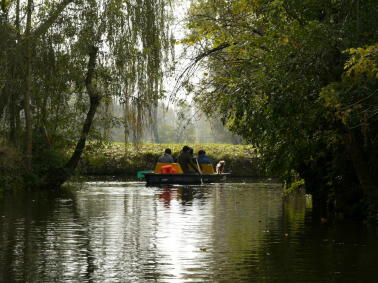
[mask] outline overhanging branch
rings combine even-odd
[[[47,20],[39,25],[32,33],[32,36],[37,37],[38,37],[47,32],[48,29],[54,24],[56,20],[62,12],[70,3],[74,2],[74,0],[64,0],[57,6],[55,11],[51,13]]]

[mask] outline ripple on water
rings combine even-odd
[[[375,260],[378,253],[376,233],[357,225],[344,226],[316,225],[307,220],[309,211],[302,199],[283,204],[281,185],[254,183],[197,186],[147,187],[141,182],[113,182],[87,182],[84,188],[66,195],[53,196],[41,193],[24,196],[8,196],[0,201],[0,282],[213,282],[330,282],[355,282],[359,279],[369,283],[375,276]]]

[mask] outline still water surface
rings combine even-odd
[[[83,188],[58,193],[38,192],[24,194],[18,193],[0,196],[0,282],[378,282],[378,234],[376,228],[354,223],[322,224],[312,218],[305,196],[283,202],[281,185],[265,183],[233,184],[165,188],[145,187],[144,183],[122,182],[90,182]]]

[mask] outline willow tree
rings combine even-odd
[[[0,113],[2,121],[2,129],[8,143],[17,146],[24,139],[25,150],[24,155],[36,174],[46,176],[43,182],[51,186],[59,185],[69,177],[77,165],[88,138],[93,132],[93,122],[107,112],[105,107],[98,113],[100,102],[107,104],[116,99],[125,105],[125,128],[132,128],[135,133],[139,133],[143,122],[151,117],[154,107],[162,94],[162,66],[168,61],[171,44],[169,27],[170,15],[170,1],[157,0],[93,0],[77,1],[73,0],[51,1],[3,1],[0,33],[7,40],[0,63],[5,72],[1,72],[0,98]],[[39,167],[48,154],[65,151],[73,146],[74,150],[68,161],[63,164],[58,157],[58,162],[52,162]]]
[[[345,210],[358,207],[362,194],[368,199],[375,199],[378,193],[376,177],[378,169],[376,165],[377,147],[376,77],[365,72],[372,65],[367,58],[376,58],[377,20],[376,1],[287,0],[283,1],[263,0],[256,1],[240,0],[231,1],[221,0],[199,0],[193,2],[188,17],[189,34],[183,42],[197,47],[200,52],[193,63],[202,62],[207,70],[196,93],[196,100],[205,112],[219,116],[234,131],[258,148],[269,169],[284,176],[295,170],[305,179],[308,192],[313,193],[315,205],[323,210],[327,206],[332,207],[336,202],[336,207]],[[346,51],[352,49],[361,54],[350,57]]]

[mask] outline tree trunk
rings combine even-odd
[[[123,119],[124,133],[125,151],[126,149],[128,144],[130,135],[130,131],[129,126],[128,117],[130,109],[129,108],[129,99],[126,95],[125,97],[125,101],[123,105]]]
[[[10,127],[9,136],[9,140],[11,144],[15,145],[17,144],[16,125],[16,105],[15,96],[14,94],[11,96],[11,100],[9,106],[9,119]]]
[[[309,163],[302,162],[296,170],[305,181],[305,189],[307,193],[312,195],[313,211],[314,220],[317,220],[323,217],[328,219],[329,209],[328,205],[329,195],[329,188],[327,185],[327,180],[323,177],[327,176],[327,167],[325,166],[326,162],[326,158],[321,158],[313,160]]]
[[[25,34],[26,36],[25,46],[25,50],[26,54],[25,59],[26,70],[25,75],[24,105],[25,119],[25,166],[27,171],[31,171],[32,165],[32,120],[31,105],[30,107],[31,101],[31,78],[32,74],[31,69],[31,46],[32,42],[31,33],[31,19],[33,0],[28,0],[27,11],[27,22]]]
[[[11,91],[12,91],[10,99],[9,113],[10,117],[9,116],[10,124],[10,132],[9,137],[10,143],[16,146],[17,148],[18,144],[18,138],[19,140],[18,134],[19,134],[17,130],[19,125],[17,123],[19,119],[19,111],[17,105],[17,97],[18,93],[15,89],[14,86]],[[17,33],[17,38],[19,41],[20,37],[20,0],[17,0],[16,5],[16,14],[15,25]],[[13,64],[11,73],[12,75],[12,80],[14,80],[18,79],[16,64],[14,62]],[[0,117],[2,112],[0,110]],[[16,43],[15,46],[16,48]]]
[[[152,113],[151,125],[152,129],[152,138],[154,143],[160,143],[160,140],[158,132],[158,103],[155,103],[157,104],[153,106]]]
[[[352,162],[360,183],[362,190],[366,196],[370,196],[377,197],[378,195],[377,185],[376,185],[372,176],[370,172],[369,167],[360,144],[357,142],[353,133],[349,132],[345,137],[346,148],[350,155]]]
[[[87,91],[90,101],[90,105],[89,110],[86,117],[80,137],[76,145],[75,150],[71,157],[65,166],[61,169],[53,170],[49,173],[47,185],[50,188],[56,188],[62,185],[73,173],[77,166],[82,154],[85,147],[86,139],[90,131],[92,123],[101,99],[101,97],[95,88],[93,81],[93,78],[95,71],[98,48],[94,46],[90,47],[89,55],[88,68],[85,82]]]

